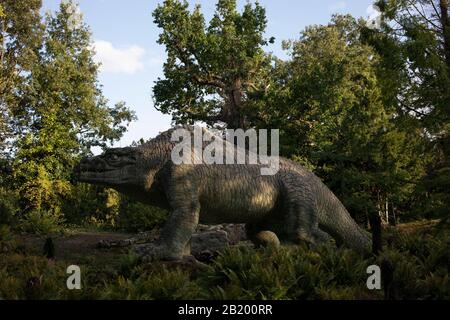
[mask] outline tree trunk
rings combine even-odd
[[[381,219],[380,215],[376,212],[372,212],[369,216],[370,220],[372,235],[372,253],[377,256],[382,249],[382,234]]]
[[[243,92],[241,79],[237,78],[234,82],[232,86],[227,90],[227,100],[224,107],[223,114],[223,121],[227,123],[229,129],[236,129],[240,128],[245,130],[247,127],[246,119],[243,108]]]
[[[391,204],[392,210],[392,222],[393,226],[396,226],[397,224],[397,219],[395,209],[394,203]]]
[[[449,0],[440,0],[439,3],[441,14],[441,22],[443,31],[444,45],[444,49],[445,59],[447,66],[449,74],[450,72],[450,29],[449,8]]]
[[[386,225],[389,225],[389,212],[388,199],[386,196],[385,207],[385,213],[386,221]]]

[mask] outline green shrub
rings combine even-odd
[[[201,290],[195,281],[191,281],[189,272],[176,268],[170,271],[164,264],[147,271],[141,267],[139,269],[139,276],[136,278],[127,278],[120,276],[115,280],[108,284],[103,291],[101,297],[103,299],[159,300],[180,299],[192,299],[197,298]],[[134,274],[137,275],[136,271]]]
[[[396,237],[390,247],[384,250],[382,254],[379,258],[380,264],[382,259],[387,259],[394,265],[394,279],[393,284],[398,292],[398,297],[402,299],[436,299],[450,299],[450,281],[449,277],[450,269],[450,237],[448,231],[432,232],[422,232],[424,231]]]
[[[335,296],[342,296],[346,294],[350,296],[349,292],[358,293],[354,298],[376,298],[376,294],[371,293],[365,286],[367,276],[366,271],[367,266],[374,264],[369,260],[365,260],[351,250],[333,248],[329,246],[320,247],[316,252],[302,246],[288,246],[275,249],[271,248],[256,250],[247,248],[226,250],[213,264],[214,269],[208,277],[208,283],[203,285],[211,287],[211,296],[217,299],[318,299]],[[324,294],[329,290],[334,290],[333,294]]]
[[[118,229],[133,232],[147,231],[162,225],[166,219],[167,213],[163,210],[132,200],[112,189],[93,186],[86,184],[79,184],[73,187],[71,198],[66,201],[63,207],[64,216],[69,224],[93,227],[100,229]]]
[[[136,232],[147,231],[160,226],[166,221],[167,215],[166,211],[155,207],[149,206],[139,202],[134,201],[124,198],[121,204],[120,209],[120,213],[118,217],[117,227],[124,230],[131,232]]]
[[[0,225],[4,224],[7,225],[14,225],[17,221],[17,217],[19,210],[18,200],[15,192],[1,188],[0,189]]]
[[[3,242],[7,242],[12,241],[13,237],[10,227],[6,225],[0,225],[0,243]]]
[[[211,262],[209,269],[199,271],[191,265],[161,262],[145,263],[134,253],[113,253],[120,255],[113,261],[104,255],[93,254],[86,258],[75,257],[82,270],[82,290],[67,291],[65,268],[74,262],[61,260],[52,262],[42,257],[20,254],[11,249],[7,254],[0,252],[0,298],[9,299],[168,299],[352,299],[384,299],[384,290],[367,290],[367,267],[374,264],[381,265],[387,259],[393,266],[393,285],[396,299],[450,299],[449,259],[450,253],[450,240],[448,232],[434,233],[425,232],[406,235],[394,235],[379,257],[364,257],[351,250],[328,245],[312,250],[304,246],[285,246],[277,248],[254,249],[247,247],[235,247],[227,249]],[[10,232],[0,230],[0,237],[9,238]],[[39,284],[30,287],[29,280],[33,279]],[[103,261],[101,255],[107,259]]]
[[[92,226],[96,228],[112,229],[116,227],[117,219],[119,211],[121,195],[116,191],[112,189],[81,183],[80,183],[72,187],[72,192],[69,198],[65,202],[62,209],[65,218],[67,222],[73,225],[84,226]]]
[[[126,277],[128,277],[133,276],[137,266],[141,263],[140,258],[134,251],[130,250],[128,254],[123,257],[122,257],[119,271],[119,275]]]
[[[63,220],[60,214],[42,210],[37,210],[37,209],[27,213],[21,221],[21,229],[27,233],[38,234],[49,234],[61,231],[62,229]]]

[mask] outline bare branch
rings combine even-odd
[[[422,12],[418,9],[414,3],[412,3],[412,5],[419,14],[424,20],[435,28],[437,29],[441,29],[441,27],[436,25],[436,24],[427,17],[424,12]],[[423,10],[423,7],[422,8]]]
[[[413,108],[407,105],[402,101],[399,99],[397,99],[397,100],[401,107],[406,109],[407,110],[411,112],[413,112],[422,117],[424,117],[428,115],[420,111],[416,110]]]
[[[441,20],[441,14],[437,9],[433,1],[433,0],[428,1],[430,2],[439,20]]]
[[[207,85],[216,87],[221,89],[225,89],[226,85],[222,82],[208,77],[201,77],[197,75],[193,75],[193,80],[197,82],[198,84],[203,85]]]

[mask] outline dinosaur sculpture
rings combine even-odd
[[[140,146],[115,149],[110,149],[100,156],[84,159],[74,170],[79,181],[111,187],[140,201],[158,207],[169,209],[171,213],[163,229],[158,244],[148,253],[153,259],[170,260],[179,260],[190,252],[189,244],[191,236],[199,222],[206,224],[235,223],[245,223],[248,237],[256,243],[277,243],[279,239],[289,242],[305,241],[313,246],[333,238],[338,245],[344,245],[362,252],[369,252],[371,243],[369,234],[359,227],[336,196],[324,185],[318,177],[293,161],[280,157],[278,173],[271,175],[260,175],[261,164],[175,164],[170,157],[176,142],[171,141],[172,128]],[[184,126],[190,133],[194,127]],[[225,146],[230,143],[223,140]]]

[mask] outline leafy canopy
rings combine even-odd
[[[248,124],[246,114],[250,111],[247,96],[250,91],[260,90],[263,85],[269,61],[262,48],[268,41],[263,37],[267,22],[264,9],[257,2],[253,5],[247,2],[241,14],[236,10],[236,0],[218,0],[216,7],[216,12],[208,25],[198,4],[191,13],[187,1],[167,0],[153,12],[154,21],[162,30],[158,42],[166,47],[168,58],[164,66],[165,79],[158,79],[153,88],[156,107],[164,113],[171,114],[175,122],[184,122],[203,121],[212,125],[221,122],[231,127],[245,128]]]

